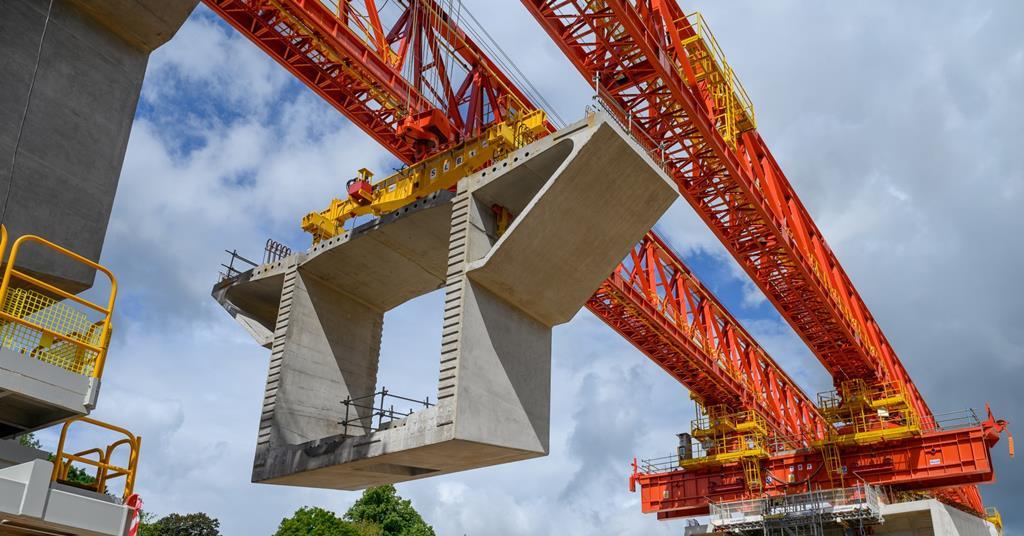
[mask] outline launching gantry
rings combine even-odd
[[[643,509],[665,519],[703,514],[732,502],[772,496],[807,504],[817,498],[792,494],[795,484],[849,492],[861,501],[879,484],[893,490],[923,490],[980,518],[986,515],[975,484],[993,479],[989,450],[1005,430],[1006,421],[973,416],[952,427],[931,411],[758,133],[752,102],[700,15],[684,13],[673,0],[579,2],[523,0],[524,5],[594,89],[600,118],[647,159],[693,207],[835,378],[835,391],[812,401],[785,373],[654,232],[642,236],[585,303],[588,308],[688,389],[698,404],[698,418],[667,463],[635,463],[630,483],[642,489]],[[315,240],[312,250],[267,263],[219,284],[214,293],[273,352],[254,478],[271,482],[277,467],[302,467],[315,456],[325,477],[328,465],[371,464],[361,483],[345,474],[344,486],[417,478],[453,469],[413,461],[370,463],[362,458],[387,456],[398,426],[429,430],[448,403],[439,401],[392,424],[371,423],[358,410],[373,412],[377,328],[350,333],[370,367],[344,373],[344,415],[310,434],[282,439],[275,430],[294,423],[274,400],[288,389],[283,344],[297,298],[284,297],[291,285],[322,283],[364,303],[393,305],[408,299],[387,259],[355,251],[359,243],[401,251],[405,260],[467,243],[484,262],[502,249],[505,232],[522,237],[528,202],[457,205],[446,225],[423,225],[435,238],[410,242],[402,229],[465,192],[476,196],[475,178],[518,165],[529,145],[468,161],[470,147],[479,149],[487,131],[527,117],[540,108],[435,1],[399,1],[380,6],[372,0],[328,6],[320,2],[205,0],[209,6],[410,167],[375,185],[365,170],[347,184],[346,196],[302,221]],[[474,360],[445,361],[445,354],[460,355],[448,337],[442,352],[438,394],[476,391],[469,376]],[[576,246],[577,236],[522,253],[542,267],[561,250]],[[443,258],[431,283],[443,287],[452,276],[473,278],[462,252],[452,252],[449,262],[468,271],[447,273]],[[605,217],[626,222],[659,207],[619,202]],[[453,330],[466,312],[461,294],[445,301],[445,326]],[[490,241],[472,242],[452,223],[461,210],[473,218],[464,234],[476,226]],[[344,273],[314,272],[317,260],[344,251]],[[560,133],[542,119],[523,131],[541,143]],[[551,221],[546,233],[560,234],[575,214]],[[346,349],[343,335],[324,336],[326,348]],[[361,379],[359,397],[347,390],[353,373]],[[520,281],[510,279],[498,286],[514,294]],[[358,216],[376,216],[375,222],[345,224]],[[303,400],[287,404],[295,411],[315,401]],[[582,258],[572,261],[581,272],[591,269]],[[533,265],[518,275],[532,282]],[[550,280],[548,292],[558,293],[558,279]],[[343,485],[324,479],[316,485]]]

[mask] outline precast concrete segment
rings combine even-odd
[[[7,206],[1,219],[13,237],[29,234],[39,235],[94,260],[99,258],[149,54],[175,34],[198,0],[52,0],[29,0],[5,0],[0,3],[0,159],[0,206]],[[19,267],[66,290],[76,293],[92,285],[94,271],[88,267],[31,247],[18,257]]]
[[[934,499],[927,499],[909,502],[883,505],[882,512],[885,522],[874,529],[873,534],[884,535],[932,535],[955,536],[998,536],[998,532],[994,525],[988,521],[960,510]]]
[[[597,287],[676,198],[670,179],[615,125],[599,114],[529,145],[461,181],[454,197],[425,199],[373,225],[319,243],[311,249],[218,284],[213,294],[230,312],[272,330],[271,359],[253,474],[254,482],[353,490],[546,455],[549,448],[551,328],[572,318]],[[403,303],[440,287],[444,290],[437,404],[381,426],[368,408],[344,407],[342,399],[369,396],[375,391],[383,313]],[[513,224],[499,234],[496,205],[514,214]]]

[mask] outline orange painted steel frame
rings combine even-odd
[[[601,97],[617,105],[610,108],[638,132],[638,140],[653,139],[652,151],[663,151],[680,191],[821,360],[837,382],[849,378],[897,380],[910,388],[915,408],[923,418],[931,414],[801,203],[756,130],[746,131],[735,151],[723,140],[707,110],[704,97],[683,78],[688,59],[676,56],[676,43],[694,34],[675,0],[622,1],[610,0],[604,2],[524,0],[527,7],[588,80],[597,80]]]
[[[609,0],[598,2],[579,0],[523,0],[524,4],[586,79],[594,82],[601,98],[615,104],[609,108],[637,133],[637,140],[653,140],[647,149],[664,155],[682,194],[832,374],[837,385],[849,378],[904,385],[912,406],[926,426],[935,423],[932,413],[757,131],[745,131],[734,149],[720,136],[700,86],[685,77],[693,70],[679,43],[695,34],[675,0]],[[974,488],[963,492],[980,504],[980,497]]]
[[[978,484],[994,481],[992,462],[982,426],[947,431],[929,432],[919,437],[904,441],[847,449],[843,450],[843,464],[847,469],[846,480],[862,480],[872,485],[887,486],[894,490],[955,487],[947,497],[951,499],[964,484]],[[639,473],[632,478],[641,486],[642,508],[645,513],[657,513],[659,518],[684,517],[708,514],[708,503],[747,499],[749,495],[742,468],[738,463],[725,466],[688,471],[679,470],[649,474]],[[764,493],[769,496],[834,487],[830,481],[820,451],[813,449],[802,449],[773,457],[764,463],[765,474],[771,476],[772,484],[765,487]]]
[[[331,11],[321,0],[205,0],[205,4],[405,163],[409,165],[471,137],[480,135],[487,127],[506,120],[510,107],[536,109],[527,98],[433,0],[397,2],[403,10],[389,28],[382,24],[376,0],[340,1],[340,13]],[[425,134],[440,143],[422,144],[416,134]],[[454,61],[438,61],[448,54],[454,55]],[[411,71],[411,78],[403,77],[403,70]]]
[[[745,132],[735,151],[721,138],[707,114],[706,99],[687,86],[680,69],[668,68],[676,48],[660,37],[669,35],[676,41],[693,34],[674,1],[649,0],[640,3],[523,0],[527,7],[588,80],[597,80],[599,93],[638,140],[648,140],[646,149],[666,160],[683,194],[836,378],[895,379],[907,387],[915,407],[926,420],[932,415],[757,133]],[[317,0],[203,0],[211,8],[408,165],[445,147],[419,145],[407,132],[430,125],[436,133],[454,132],[466,138],[501,119],[501,106],[514,102],[532,110],[535,107],[431,0],[423,0],[413,5],[428,11],[418,14],[404,1],[404,13],[385,31],[374,0],[344,1],[337,15]],[[587,306],[693,392],[700,401],[761,410],[776,432],[799,430],[813,438],[822,434],[821,416],[806,397],[652,232],[598,291]],[[455,51],[468,66],[461,81],[432,59],[438,44],[453,40],[461,44]],[[965,488],[964,494],[981,501],[974,488]],[[401,75],[411,60],[412,81]],[[414,15],[421,22],[417,30],[409,22]]]
[[[655,233],[648,233],[586,304],[589,309],[690,390],[703,406],[724,405],[734,412],[752,408],[763,415],[776,436],[790,438],[805,446],[807,442],[824,438],[828,424],[811,401],[679,259]]]

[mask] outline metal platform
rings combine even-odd
[[[716,504],[711,504],[709,525],[715,532],[807,535],[823,535],[827,527],[834,526],[861,528],[883,522],[880,496],[876,489],[867,484],[853,487],[799,493],[759,499]]]
[[[72,417],[86,415],[95,407],[100,385],[99,379],[75,373],[65,369],[7,349],[0,349],[0,438],[18,435],[53,425]]]
[[[871,534],[886,535],[998,536],[998,530],[991,522],[931,499],[886,504],[885,499],[875,487],[862,484],[853,487],[791,494],[779,497],[711,504],[711,514],[704,525],[690,518],[685,529],[686,536],[713,534],[728,534],[758,536],[845,536]]]

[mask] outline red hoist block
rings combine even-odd
[[[368,205],[372,200],[372,186],[368,180],[357,178],[347,182],[347,190],[348,196],[358,204],[361,205]]]

